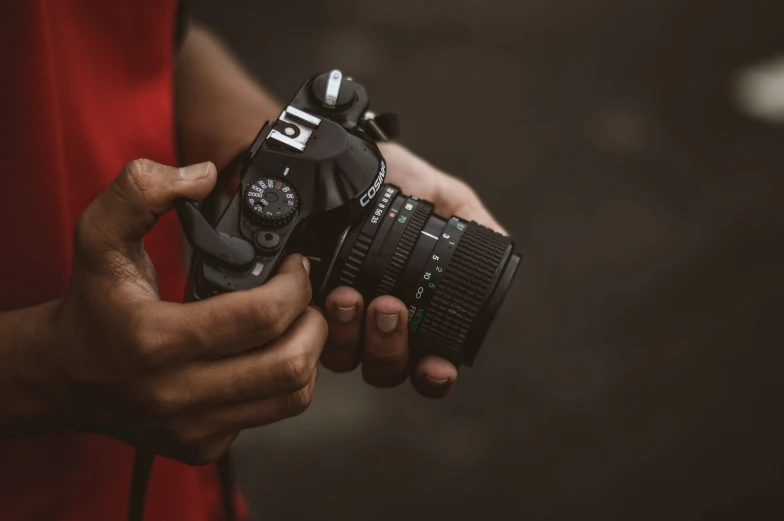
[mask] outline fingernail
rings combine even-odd
[[[441,379],[436,379],[429,376],[425,375],[425,379],[427,383],[430,387],[437,388],[442,388],[449,382],[449,378]]]
[[[398,319],[398,314],[389,315],[377,313],[376,318],[377,327],[383,332],[388,333],[392,332],[396,327]]]
[[[343,307],[336,306],[336,315],[338,319],[342,322],[347,323],[351,322],[354,318],[356,314],[356,307],[354,306],[345,308]]]
[[[202,179],[208,176],[211,170],[215,168],[212,162],[207,162],[181,167],[179,170],[180,177],[185,180],[194,181]]]
[[[302,256],[302,261],[304,268],[309,275],[310,273],[310,262],[308,258],[304,256]]]

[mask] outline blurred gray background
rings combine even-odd
[[[401,114],[404,143],[437,165],[469,181],[515,237],[526,258],[474,368],[462,372],[460,384],[445,402],[420,399],[409,386],[380,391],[364,384],[359,374],[336,376],[323,371],[311,410],[294,420],[244,434],[234,445],[241,485],[260,519],[378,520],[573,519],[647,519],[779,518],[783,480],[781,355],[784,302],[784,177],[784,128],[743,114],[733,86],[741,68],[784,52],[784,3],[779,1],[653,0],[300,0],[296,2],[192,0],[193,13],[212,28],[271,91],[285,101],[309,75],[337,66],[369,87],[373,108]]]

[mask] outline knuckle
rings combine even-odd
[[[135,192],[143,198],[147,198],[153,187],[155,180],[151,166],[151,161],[144,159],[137,159],[127,163],[118,179],[121,188]]]
[[[282,320],[282,314],[279,307],[269,300],[263,302],[259,302],[250,307],[252,326],[255,331],[263,332],[272,338],[276,338],[283,334],[285,330],[285,325]]]
[[[280,289],[286,288],[286,290],[281,292],[280,299],[289,305],[295,304],[300,307],[304,307],[312,299],[313,291],[310,279],[306,271],[303,269],[300,261],[289,260],[289,264],[294,264],[296,267],[287,266],[286,271],[279,274],[280,279],[278,281]]]
[[[307,387],[310,382],[314,367],[307,353],[302,352],[286,359],[286,367],[284,371],[284,378],[287,388],[297,390],[301,390]]]
[[[280,337],[285,333],[286,329],[286,325],[280,317],[270,322],[266,329],[266,334],[271,338],[276,339]],[[275,314],[280,315],[280,312]]]
[[[297,394],[301,413],[302,412],[306,411],[312,403],[313,397],[313,388],[310,384],[307,387],[301,390]]]
[[[303,312],[301,320],[308,322],[308,339],[307,346],[308,350],[320,351],[326,342],[329,335],[329,327],[328,322],[324,314],[313,307],[309,306]]]
[[[160,334],[146,327],[131,327],[130,334],[130,355],[137,368],[146,372],[156,372],[166,364],[168,358],[166,344]]]
[[[169,419],[175,417],[179,411],[183,409],[187,402],[187,398],[181,390],[173,386],[162,385],[158,386],[154,386],[147,391],[146,406],[153,417],[161,419]],[[182,430],[174,426],[170,426],[169,429],[174,439],[181,444],[186,444],[192,440],[183,437]]]
[[[288,415],[292,416],[296,416],[305,412],[311,404],[313,395],[312,387],[308,385],[304,388],[289,395]]]
[[[86,208],[80,215],[77,220],[74,230],[74,256],[84,261],[94,260],[94,254],[105,251],[105,227],[100,224],[103,221],[97,213],[99,211],[94,203]]]
[[[295,274],[289,273],[285,275],[286,279],[285,285],[286,291],[282,291],[277,299],[279,307],[295,310],[299,313],[303,312],[311,301],[313,293],[309,278],[305,275],[304,271]]]

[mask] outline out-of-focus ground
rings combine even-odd
[[[242,435],[235,446],[240,483],[261,519],[375,520],[576,519],[721,519],[779,518],[783,479],[781,354],[784,301],[784,128],[743,116],[733,99],[733,77],[741,67],[784,51],[784,3],[771,1],[663,0],[383,0],[215,1],[191,1],[194,13],[212,26],[275,94],[285,101],[308,75],[338,66],[368,86],[374,109],[398,111],[403,122],[403,142],[438,165],[468,180],[517,239],[526,259],[474,369],[464,371],[452,397],[439,403],[418,398],[408,386],[382,391],[365,386],[360,375],[322,374],[311,409],[301,417]]]

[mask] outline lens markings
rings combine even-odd
[[[416,331],[422,318],[426,312],[444,271],[448,265],[455,248],[462,235],[467,223],[453,216],[448,222],[437,242],[415,289],[413,296],[409,294],[404,300],[411,303],[409,307],[409,328],[412,333]]]

